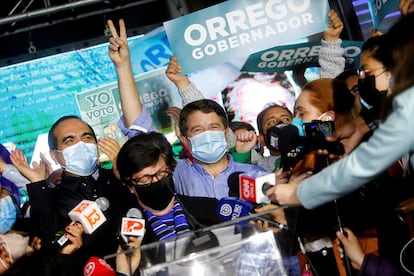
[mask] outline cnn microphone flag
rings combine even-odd
[[[275,185],[276,180],[275,179],[275,173],[269,173],[261,171],[253,171],[251,172],[246,172],[239,175],[239,189],[240,193],[239,197],[244,200],[251,202],[260,203],[269,203],[270,199],[264,194],[263,190],[263,186],[267,184],[268,185]]]

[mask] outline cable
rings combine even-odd
[[[403,260],[403,254],[404,252],[407,248],[410,243],[414,241],[414,237],[412,238],[405,244],[400,253],[400,263],[403,269],[408,273],[412,275],[414,275],[414,272],[410,270],[404,265]]]

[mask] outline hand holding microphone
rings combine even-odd
[[[83,200],[71,210],[68,214],[72,221],[81,224],[82,231],[87,234],[91,234],[104,223],[106,219],[103,212],[107,210],[109,206],[109,201],[104,197],[100,197],[95,201]],[[56,238],[54,239],[53,244],[60,250],[72,242],[69,238],[70,236],[67,231],[61,231],[56,234]],[[69,249],[66,251],[70,251]]]
[[[122,273],[126,275],[133,275],[133,273],[138,267],[140,263],[141,259],[141,251],[137,249],[140,247],[142,242],[142,238],[138,237],[129,236],[128,238],[129,240],[129,244],[128,242],[129,249],[133,250],[134,248],[134,251],[128,254],[122,254],[123,247],[122,249],[121,245],[118,250],[118,254],[116,258],[116,268],[117,272]]]
[[[126,217],[122,218],[121,228],[120,233],[118,238],[121,246],[123,250],[128,250],[130,241],[129,237],[134,237],[141,240],[144,235],[145,231],[145,221],[143,218],[142,212],[136,208],[132,208],[127,211]]]
[[[67,245],[63,247],[60,251],[60,253],[68,255],[73,253],[80,248],[83,244],[83,237],[82,239],[83,231],[83,226],[78,222],[73,222],[66,226],[64,236],[68,241]]]
[[[229,195],[231,197],[221,199],[218,204],[217,213],[218,216],[225,220],[233,220],[237,218],[245,216],[263,209],[257,209],[260,204],[264,202],[270,203],[270,199],[266,195],[267,192],[275,186],[275,174],[271,173],[259,172],[241,173],[243,172],[234,172],[228,177]],[[265,222],[271,227],[288,230],[288,228],[286,224],[278,222],[268,215],[257,217],[256,219]],[[263,210],[270,210],[268,209],[275,205],[266,204]]]

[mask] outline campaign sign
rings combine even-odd
[[[97,88],[76,94],[76,100],[82,119],[92,126],[98,138],[109,136],[115,139],[122,145],[126,138],[121,132],[117,124],[122,114],[119,95],[119,91],[117,82]],[[165,66],[161,68],[142,74],[135,77],[135,83],[138,89],[141,101],[143,105],[151,115],[153,122],[153,126],[160,132],[167,134],[173,131],[171,120],[166,114],[167,108],[171,106],[180,106],[179,97],[177,89],[172,82],[168,80],[165,74]]]
[[[344,49],[344,55],[346,64],[345,67],[347,68],[351,68],[358,69],[360,66],[360,59],[362,50],[362,46],[364,42],[365,41],[349,41],[347,40],[342,42],[342,46]]]
[[[370,12],[372,19],[374,28],[379,28],[380,25],[382,21],[385,17],[386,15],[392,12],[398,7],[399,3],[399,1],[391,0],[369,0],[367,1]]]
[[[163,134],[167,134],[174,131],[171,119],[166,113],[167,109],[172,106],[181,106],[179,99],[178,91],[174,84],[167,78],[165,72],[166,68],[163,67],[156,70],[139,75],[135,77],[136,84],[142,104],[149,113],[152,119],[153,127]]]
[[[131,55],[132,67],[134,72],[138,74],[150,71],[165,66],[169,65],[169,59],[172,54],[171,48],[170,46],[163,26],[155,29],[141,37],[137,39],[129,45]]]
[[[276,47],[250,55],[248,59],[240,71],[251,72],[283,72],[289,70],[291,70],[297,66],[315,67],[319,66],[318,60],[321,49],[321,42],[310,42],[306,43],[303,43]],[[359,64],[359,59],[361,51],[362,41],[343,41],[342,46],[344,49],[344,55],[348,67],[358,68]]]
[[[165,22],[164,26],[173,52],[178,58],[183,69],[183,73],[193,72],[198,70],[238,58],[244,58],[250,54],[294,41],[313,34],[322,32],[327,28],[329,5],[327,0],[314,1],[306,0],[297,1],[293,0],[240,0],[236,1],[227,1],[199,11]]]

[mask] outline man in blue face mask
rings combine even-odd
[[[181,134],[180,141],[190,149],[194,161],[184,160],[176,165],[174,176],[176,180],[175,188],[178,193],[193,196],[202,196],[215,198],[219,199],[228,195],[228,185],[227,181],[230,174],[234,172],[259,170],[263,172],[263,168],[254,165],[235,162],[227,151],[227,143],[226,138],[229,131],[227,117],[225,111],[219,104],[214,101],[206,99],[202,99],[188,104],[181,110],[179,126]]]
[[[27,185],[31,209],[30,219],[34,230],[34,234],[42,239],[42,248],[54,248],[53,243],[56,233],[65,230],[67,225],[71,223],[68,213],[83,200],[95,201],[100,197],[106,197],[109,202],[109,207],[104,213],[107,220],[104,224],[91,234],[83,234],[82,256],[86,258],[93,256],[103,257],[116,251],[119,243],[116,238],[116,233],[120,219],[127,211],[131,205],[136,204],[136,200],[115,176],[112,170],[99,167],[98,154],[98,142],[92,127],[76,116],[64,116],[56,121],[49,131],[48,142],[52,159],[61,166],[62,170],[61,176],[54,186],[45,178],[45,174],[37,173],[33,170],[29,178],[33,182]],[[108,141],[99,143],[108,146]],[[109,152],[103,147],[104,153]]]

